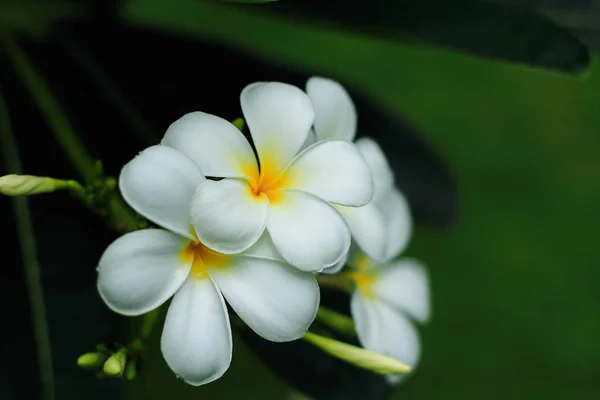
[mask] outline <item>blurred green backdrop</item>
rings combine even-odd
[[[404,117],[418,128],[449,166],[457,182],[460,202],[458,224],[448,231],[436,231],[417,227],[407,254],[424,260],[430,266],[434,311],[433,321],[422,330],[424,355],[417,373],[398,389],[397,399],[595,399],[600,397],[600,269],[598,265],[600,228],[600,73],[595,62],[585,79],[489,61],[433,49],[404,46],[394,42],[291,23],[260,16],[203,5],[203,12],[153,12],[151,7],[135,7],[135,2],[125,15],[128,20],[227,45],[274,63],[306,73],[338,77]],[[198,398],[244,398],[281,399],[286,390],[257,368],[239,340],[231,371],[217,383],[195,390],[175,381],[151,385],[152,377],[134,391],[143,398],[160,398],[174,389]]]
[[[220,44],[307,75],[322,75],[340,79],[392,112],[396,112],[417,128],[450,169],[458,185],[459,215],[456,225],[444,231],[417,226],[407,254],[423,260],[430,268],[434,315],[430,324],[422,329],[423,359],[415,375],[398,388],[397,399],[600,399],[600,267],[600,248],[596,243],[600,235],[600,73],[596,61],[583,79],[422,47],[405,46],[393,41],[284,21],[271,16],[199,2],[171,8],[156,0],[131,1],[122,15],[127,23]],[[284,399],[290,391],[250,353],[241,340],[236,340],[232,367],[220,381],[195,389],[174,378],[155,348],[155,361],[127,390],[130,399]]]

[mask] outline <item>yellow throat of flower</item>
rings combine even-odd
[[[208,277],[207,269],[224,269],[230,262],[230,256],[213,251],[198,241],[190,241],[182,251],[180,255],[183,262],[187,263],[192,262],[192,266],[189,275],[197,279],[204,279]]]

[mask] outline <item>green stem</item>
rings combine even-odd
[[[88,185],[92,184],[97,177],[95,163],[74,131],[69,121],[51,90],[42,77],[34,67],[31,61],[16,42],[5,36],[4,43],[8,57],[12,63],[15,71],[35,101],[40,111],[53,131],[55,137],[74,166],[77,171]],[[116,226],[123,230],[136,230],[138,226],[135,216],[116,195],[108,202],[109,210]]]
[[[327,308],[323,306],[320,306],[316,316],[316,320],[320,322],[341,333],[351,336],[355,336],[356,332],[355,325],[352,319],[345,315],[332,310]]]
[[[319,285],[330,287],[343,291],[349,294],[353,293],[355,289],[353,281],[349,279],[343,275],[331,275],[321,274],[316,277]]]
[[[43,399],[50,400],[55,399],[55,388],[52,365],[52,358],[49,334],[44,301],[43,288],[41,281],[39,266],[36,253],[36,246],[31,217],[28,206],[28,198],[24,196],[10,198],[14,209],[25,275],[32,315],[32,321],[37,349],[37,354],[40,374],[43,390]],[[12,131],[9,114],[4,98],[0,91],[0,141],[3,157],[5,161],[7,172],[18,174],[22,173],[22,167],[18,155],[18,147]]]

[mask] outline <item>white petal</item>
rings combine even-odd
[[[357,117],[355,107],[347,91],[337,82],[332,80],[319,77],[313,77],[308,80],[306,90],[313,103],[315,114],[315,129],[318,139],[321,140],[332,138],[353,141],[356,131]]]
[[[206,180],[197,190],[192,201],[192,219],[198,239],[208,247],[218,252],[227,254],[238,253],[247,249],[257,241],[265,229],[269,214],[269,204],[266,195],[254,196],[246,180],[224,179],[219,181]]]
[[[372,202],[362,207],[353,207],[335,206],[345,219],[350,229],[354,240],[368,257],[374,260],[379,260],[383,259],[385,253],[387,234],[387,227],[382,214]]]
[[[295,159],[284,173],[286,187],[297,189],[314,195],[330,202],[348,206],[361,206],[367,204],[372,199],[374,187],[372,175],[368,165],[352,143],[339,140],[328,140],[319,142],[308,148]]]
[[[313,196],[299,191],[288,190],[283,192],[281,200],[271,205],[271,215],[267,227],[272,239],[280,254],[291,264],[304,271],[319,271],[326,267],[334,265],[345,255],[350,245],[350,233],[341,215],[330,205],[324,201]]]
[[[419,261],[412,259],[401,259],[381,268],[373,287],[374,294],[383,301],[397,309],[405,312],[415,319],[421,322],[425,322],[429,319],[430,313],[430,301],[428,275],[424,267]]]
[[[261,236],[256,243],[242,253],[241,254],[245,256],[265,259],[283,262],[285,261],[277,249],[272,240],[268,231],[265,229],[264,233]]]
[[[206,279],[189,278],[175,295],[169,307],[161,339],[161,349],[166,362],[173,371],[187,383],[196,386],[211,382],[221,377],[229,367],[232,354],[232,338],[227,309],[219,290],[208,276]]]
[[[374,200],[378,200],[379,196],[385,193],[393,187],[394,183],[394,174],[389,164],[385,155],[380,147],[373,139],[366,137],[357,140],[355,144],[359,151],[367,162],[373,175],[373,179],[375,187]]]
[[[317,138],[315,133],[313,129],[310,129],[307,137],[304,143],[301,147],[300,152],[311,146],[317,142]]]
[[[186,260],[184,251],[190,240],[161,229],[146,229],[125,234],[110,244],[101,257],[98,268],[98,280],[97,284],[100,295],[104,301],[112,310],[125,315],[139,315],[155,309],[169,299],[182,284],[188,275],[192,262],[191,258]]]
[[[379,301],[363,297],[357,290],[353,295],[351,301],[351,313],[354,320],[359,341],[366,349],[390,356],[414,368],[416,367],[420,357],[420,341],[418,333],[410,320],[400,312],[393,309]]]
[[[347,252],[342,259],[332,266],[324,268],[321,272],[322,273],[331,275],[336,274],[342,270],[346,264],[348,260],[349,254],[349,252]]]
[[[277,82],[268,82],[249,85],[241,93],[241,107],[259,157],[260,165],[263,170],[281,171],[297,153],[305,141],[314,120],[314,113],[310,99],[302,90],[294,86]]]
[[[386,241],[384,255],[382,260],[389,260],[398,256],[405,248],[412,234],[412,219],[408,203],[399,190],[394,187],[386,193],[380,196],[374,203],[383,216],[386,226]]]
[[[152,146],[142,152],[122,168],[119,180],[120,191],[128,204],[145,217],[157,224],[172,231],[192,239],[189,211],[192,198],[196,189],[205,179],[200,170],[188,157],[174,149],[163,146]]]
[[[303,272],[287,264],[270,260],[239,256],[233,258],[234,265],[230,268],[209,269],[210,274],[222,292],[226,300],[245,323],[260,336],[268,340],[278,342],[290,341],[302,337],[314,319],[319,305],[319,288],[314,277],[311,273]]]
[[[201,112],[193,112],[185,115],[170,125],[161,143],[174,148],[185,154],[197,164],[206,176],[217,177],[234,177],[243,178],[247,177],[256,178],[258,171],[258,164],[252,148],[242,133],[231,123],[219,117]]]

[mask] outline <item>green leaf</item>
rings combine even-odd
[[[310,2],[301,1],[285,2],[275,9],[288,16],[315,21],[339,28],[379,35],[389,39],[428,44],[484,57],[574,73],[579,73],[587,69],[589,62],[589,52],[576,35],[544,16],[542,12],[524,5],[497,1],[473,0],[451,0],[443,2],[435,0],[424,0],[420,2],[405,0],[392,1],[376,0],[367,3],[334,0],[330,1]],[[576,8],[571,2],[569,7]]]
[[[579,73],[589,66],[589,51],[574,34],[553,22],[537,11],[514,5],[497,3],[488,1],[458,0],[446,2],[427,0],[418,3],[406,0],[393,1],[375,0],[367,3],[341,0],[310,2],[306,1],[291,1],[278,3],[261,11],[242,5],[235,7],[194,0],[172,0],[167,9],[160,0],[132,0],[122,9],[126,21],[172,32],[181,32],[189,35],[206,37],[232,44],[250,39],[241,35],[246,25],[259,24],[261,31],[249,30],[246,35],[250,38],[266,34],[268,42],[280,40],[272,33],[288,27],[315,26],[338,29],[352,33],[365,33],[376,36],[384,40],[413,45],[429,45],[469,54],[554,70]],[[319,47],[307,34],[306,38],[315,48]]]

